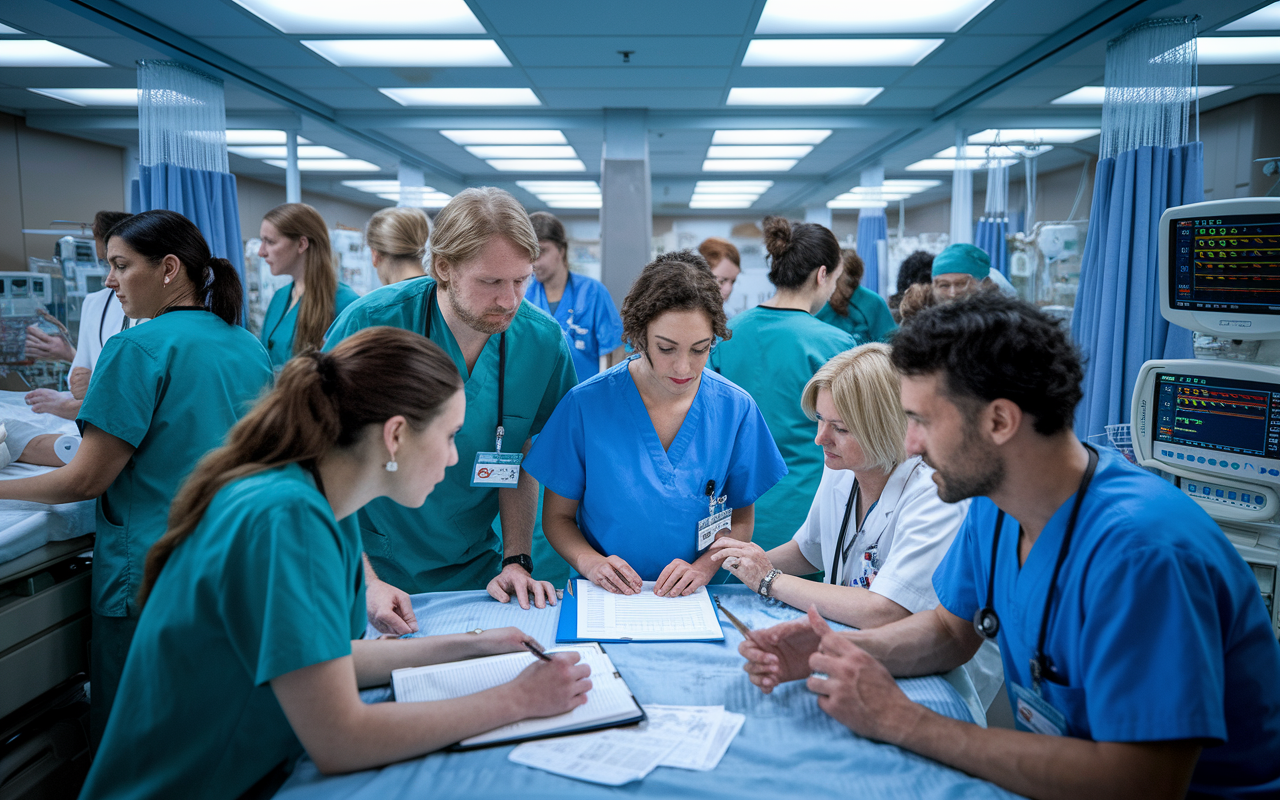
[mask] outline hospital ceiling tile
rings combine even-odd
[[[540,36],[507,36],[503,41],[512,58],[522,67],[606,67],[623,66],[623,55],[618,51],[630,51],[630,64],[639,67],[735,67],[742,37],[724,36],[648,37],[632,34],[617,36],[600,37]]]
[[[75,13],[62,8],[44,0],[10,0],[0,5],[0,21],[43,37],[80,36],[93,37],[110,33],[107,29]]]
[[[331,66],[329,62],[300,44],[278,36],[252,37],[231,37],[203,36],[198,40],[209,47],[247,66],[255,68],[268,67],[320,67]]]
[[[888,89],[868,104],[868,108],[880,109],[885,108],[930,108],[946,100],[955,94],[955,90],[951,88],[899,88],[895,87]]]
[[[910,72],[910,67],[739,67],[733,71],[730,85],[748,87],[826,87],[841,86],[882,87],[890,85]]]
[[[114,65],[135,71],[137,60],[169,58],[167,53],[127,38],[99,36],[95,37],[68,37],[54,36],[54,40],[63,46]]]
[[[663,109],[704,109],[721,106],[722,90],[710,89],[568,89],[558,88],[539,91],[547,107],[565,109],[598,109],[607,107]]]
[[[530,68],[525,71],[532,82],[540,88],[563,88],[567,87],[584,88],[723,88],[728,82],[731,70],[727,68],[669,68],[618,66],[614,67],[589,69],[577,68]]]
[[[1038,36],[964,36],[951,39],[922,62],[922,66],[934,67],[947,66],[971,67],[976,66],[1000,66],[1010,61],[1036,45],[1043,39]]]
[[[333,108],[347,110],[402,109],[403,107],[390,98],[372,89],[332,89],[323,88],[308,90],[306,94],[323,103]]]
[[[1103,72],[1101,68],[1090,66],[1054,66],[1035,71],[1016,81],[1016,85],[1024,88],[1035,87],[1054,87],[1062,90],[1060,95],[1086,85],[1101,85],[1103,80]]]
[[[366,89],[370,87],[359,80],[348,71],[336,68],[287,68],[265,67],[260,70],[266,75],[291,87],[299,89],[328,88]]]
[[[257,36],[279,33],[274,27],[229,0],[214,2],[207,0],[176,2],[172,0],[126,0],[126,6],[186,36]]]
[[[990,6],[981,17],[964,30],[964,35],[1023,35],[1030,34],[1049,35],[1066,26],[1087,12],[1094,3],[1062,2],[1044,2],[1040,0],[1006,0]]]
[[[1052,100],[1064,93],[1051,87],[1031,87],[1013,86],[982,101],[978,106],[983,109],[1032,109],[1049,105]]]
[[[1223,86],[1228,85],[1237,86],[1250,84],[1267,78],[1277,73],[1280,69],[1277,64],[1259,64],[1257,65],[1200,65],[1199,70],[1199,81],[1202,86]]]
[[[528,87],[529,83],[519,70],[507,68],[394,67],[360,67],[341,70],[357,81],[357,85],[379,88],[441,87],[490,87],[495,88]]]
[[[1061,67],[1090,67],[1100,70],[1104,68],[1106,53],[1106,40],[1099,40],[1083,47],[1079,50],[1055,62],[1054,66]]]
[[[137,88],[136,69],[112,68],[0,68],[0,80],[12,85],[19,85],[23,87],[58,88]]]
[[[965,87],[981,79],[991,72],[991,67],[925,67],[921,66],[910,70],[890,85],[894,88],[903,87]]]

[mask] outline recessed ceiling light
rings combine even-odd
[[[957,157],[983,159],[996,158],[1015,159],[1019,157],[1035,157],[1053,149],[1052,145],[1041,145],[1033,147],[995,145],[966,145],[962,153],[957,153],[957,149],[954,145],[935,154],[935,158],[953,159]]]
[[[1086,86],[1052,100],[1050,104],[1071,105],[1102,105],[1106,94],[1106,86]],[[1198,95],[1200,99],[1234,88],[1234,86],[1200,86]]]
[[[500,171],[523,172],[586,172],[585,166],[581,160],[575,159],[490,159],[486,162],[495,169]]]
[[[708,148],[707,158],[802,158],[806,156],[812,151],[813,147],[809,145],[758,145],[736,146],[713,145]]]
[[[942,181],[929,179],[888,179],[883,181],[882,187],[887,188],[896,188],[911,189],[917,191],[922,191],[942,185]]]
[[[364,172],[376,172],[381,171],[382,167],[363,160],[347,158],[348,159],[298,159],[298,167],[300,171]],[[266,159],[263,163],[283,169],[287,167],[287,160]]]
[[[1100,129],[989,129],[970,135],[967,140],[970,144],[1015,143],[1029,143],[1038,142],[1060,144],[1074,143],[1100,134]]]
[[[597,209],[602,208],[602,198],[598,197],[590,198],[584,196],[582,199],[544,201],[547,206],[551,208],[574,209]]]
[[[440,130],[440,134],[460,146],[473,145],[560,145],[569,143],[560,130]]]
[[[349,180],[341,181],[342,185],[362,191],[373,193],[384,192],[390,191],[395,192],[399,192],[399,180],[363,179],[357,180]],[[435,191],[430,187],[422,187],[426,191]]]
[[[726,105],[801,106],[861,106],[869,102],[883,91],[882,87],[739,87],[730,89]]]
[[[439,67],[511,67],[510,62],[495,41],[475,39],[396,39],[359,39],[355,40],[301,40],[302,44],[337,66],[346,67],[391,66]]]
[[[692,209],[743,209],[750,208],[754,201],[731,201],[709,200],[702,200],[695,197],[689,201],[688,207]]]
[[[534,145],[480,145],[480,146],[466,146],[467,151],[472,155],[482,159],[499,158],[577,158],[578,155],[572,146],[564,145],[552,145],[548,146]]]
[[[7,25],[0,24],[0,35],[27,35],[22,31],[11,27]]]
[[[517,181],[518,186],[536,195],[542,192],[561,193],[561,194],[576,193],[599,194],[601,190],[598,184],[594,181]]]
[[[286,132],[279,130],[268,130],[232,129],[226,131],[226,141],[228,145],[274,145],[286,144],[287,140]],[[299,136],[297,140],[299,145],[310,144],[309,140]]]
[[[1198,37],[1197,42],[1198,61],[1201,65],[1280,64],[1280,36],[1254,36],[1252,37]]]
[[[396,202],[404,206],[423,208],[443,208],[453,197],[442,193],[425,193],[410,199],[406,201],[399,192],[388,192],[386,193],[377,193],[378,197]]]
[[[995,166],[1012,166],[1018,163],[1015,159],[941,159],[936,158],[921,160],[904,168],[909,171],[951,172],[957,169],[974,170],[985,170]]]
[[[712,145],[746,145],[801,144],[818,145],[831,135],[832,130],[807,130],[803,129],[789,130],[716,130],[713,135]]]
[[[946,40],[939,39],[757,39],[750,42],[742,62],[743,67],[834,66],[915,66]]]
[[[787,171],[794,167],[797,162],[797,159],[708,159],[703,162],[702,172],[774,172]]]
[[[122,89],[76,88],[67,89],[29,88],[28,91],[78,106],[122,107],[138,106],[138,90],[133,88]]]
[[[1276,2],[1224,26],[1220,27],[1218,31],[1280,30],[1280,2]]]
[[[848,34],[952,32],[958,31],[990,4],[991,0],[898,0],[894,2],[878,2],[874,0],[767,0],[756,29],[755,34]]]
[[[254,159],[274,159],[287,158],[287,147],[282,145],[259,145],[257,146],[228,146],[228,152],[242,157]],[[314,145],[298,146],[297,151],[298,158],[348,158],[347,154],[326,146]]]
[[[909,191],[883,191],[875,187],[855,187],[854,189],[836,197],[837,200],[870,200],[893,201],[907,198],[916,193]]]
[[[750,191],[757,190],[762,192],[773,186],[775,182],[768,180],[748,180],[736,181],[698,180],[695,185],[695,192],[718,192],[725,191],[729,192]]]
[[[827,202],[826,207],[833,209],[883,209],[887,207],[888,202],[864,199],[842,199],[838,198]]]
[[[463,0],[380,0],[355,6],[343,0],[233,0],[239,5],[284,33],[365,34],[383,33],[400,34],[466,34],[485,33],[485,29]]]
[[[44,40],[0,40],[0,67],[108,67],[108,64],[52,42]]]
[[[705,193],[695,192],[691,198],[708,202],[713,201],[740,202],[753,202],[761,196],[757,193],[733,194]]]
[[[380,92],[404,106],[540,106],[541,102],[530,88],[379,88]]]
[[[542,200],[548,202],[574,202],[579,201],[588,202],[593,199],[597,200],[601,198],[601,194],[597,192],[593,194],[579,193],[574,193],[538,193],[537,196]]]

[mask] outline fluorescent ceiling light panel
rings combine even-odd
[[[717,192],[724,191],[733,192],[757,190],[763,192],[774,185],[774,181],[763,180],[723,181],[711,180],[698,180],[695,185],[695,192]]]
[[[755,34],[866,34],[889,33],[945,33],[958,31],[990,4],[991,0],[897,0],[891,3],[880,0],[768,0],[755,30]]]
[[[44,40],[0,40],[0,67],[108,67],[108,64],[57,44]]]
[[[226,131],[226,141],[228,145],[282,145],[287,143],[286,131],[277,130],[267,130],[234,129]],[[310,144],[309,140],[299,136],[297,140],[299,145]]]
[[[994,145],[981,146],[977,145],[967,145],[961,153],[957,154],[957,148],[953,146],[945,149],[935,154],[934,158],[956,158],[956,157],[984,159],[989,158],[1016,158],[1020,156],[1035,157],[1053,149],[1052,145],[1041,145],[1037,147]]]
[[[758,145],[736,146],[713,145],[708,148],[707,158],[802,158],[806,156],[812,151],[813,147],[809,145]]]
[[[921,160],[906,167],[907,171],[951,172],[957,169],[976,170],[984,170],[994,166],[1014,166],[1018,161],[1009,159],[995,159],[991,160],[985,159],[943,159],[935,158]]]
[[[136,107],[138,102],[138,90],[133,88],[121,89],[73,88],[67,89],[29,88],[28,91],[78,106],[111,107]]]
[[[1224,26],[1217,29],[1221,31],[1280,30],[1280,2],[1276,2]]]
[[[362,191],[373,193],[384,192],[399,192],[399,180],[360,179],[360,180],[349,180],[341,181],[342,185]],[[435,191],[430,187],[423,187],[424,191]]]
[[[1280,36],[1255,36],[1253,37],[1198,37],[1197,42],[1198,60],[1200,65],[1280,64]]]
[[[284,33],[303,34],[470,34],[485,33],[485,29],[463,0],[384,0],[356,5],[342,0],[233,0],[239,5]]]
[[[535,195],[545,202],[584,202],[599,201],[602,197],[600,193],[591,194],[569,193],[543,193]]]
[[[298,167],[300,171],[360,172],[376,172],[381,171],[382,167],[360,159],[345,158],[343,159],[298,159]],[[263,163],[284,169],[288,166],[286,160],[266,159]]]
[[[745,209],[750,208],[754,201],[730,201],[708,200],[702,200],[694,198],[689,201],[689,208],[694,209]]]
[[[541,102],[530,88],[379,88],[380,92],[404,106],[540,106]]]
[[[496,170],[516,172],[585,172],[585,166],[581,160],[575,159],[488,159],[487,163]]]
[[[794,130],[718,130],[713,133],[712,145],[770,145],[799,144],[818,145],[831,135],[832,130],[811,130],[798,129]]]
[[[442,194],[435,195],[425,194],[416,198],[410,203],[403,204],[413,207],[428,208],[441,208],[448,204],[452,197]],[[398,204],[402,203],[402,198],[400,192],[391,192],[387,193],[377,193],[378,197],[396,202]]]
[[[883,209],[887,207],[887,202],[862,199],[842,199],[838,198],[827,202],[826,206],[831,209]]]
[[[578,155],[572,146],[564,145],[549,146],[529,145],[481,145],[466,147],[467,151],[472,155],[482,159],[497,158],[577,158]]]
[[[518,186],[536,195],[542,192],[564,193],[576,193],[599,194],[601,190],[596,181],[516,181]]]
[[[1063,105],[1102,105],[1105,97],[1106,86],[1086,86],[1052,100],[1050,104]],[[1235,87],[1234,86],[1199,86],[1199,100]]]
[[[283,145],[257,145],[255,146],[228,146],[228,152],[242,157],[254,159],[274,159],[287,158],[287,147]],[[347,154],[326,146],[309,145],[297,147],[297,158],[348,158]]]
[[[916,192],[902,191],[880,191],[874,188],[870,188],[858,191],[864,187],[855,187],[855,189],[840,195],[834,199],[841,200],[871,200],[894,201],[908,198]]]
[[[352,40],[301,40],[302,44],[337,66],[346,67],[394,66],[429,67],[510,67],[511,63],[494,40],[466,39],[356,39]]]
[[[710,202],[711,201],[742,202],[753,202],[761,196],[758,193],[734,194],[700,193],[696,192],[692,196],[693,199]]]
[[[889,179],[883,181],[883,189],[895,188],[910,189],[914,191],[922,191],[942,185],[942,181],[929,179]]]
[[[1006,143],[1014,142],[1019,143],[1036,142],[1058,144],[1074,143],[1100,134],[1100,129],[988,129],[969,136],[967,140],[968,144],[993,144],[997,142]]]
[[[550,208],[563,209],[598,209],[602,208],[602,200],[597,199],[590,201],[585,200],[573,201],[552,201],[544,203]]]
[[[560,130],[440,130],[440,134],[460,146],[475,145],[563,145],[569,143]]]
[[[726,105],[777,106],[861,106],[869,102],[883,91],[883,87],[731,87]]]
[[[703,162],[702,172],[776,172],[787,171],[793,168],[798,161],[797,159],[708,159]]]
[[[11,27],[7,25],[0,24],[0,35],[27,35],[22,31]]]
[[[750,42],[742,62],[743,67],[782,67],[801,66],[828,67],[873,66],[914,66],[946,40],[940,39],[758,39]]]

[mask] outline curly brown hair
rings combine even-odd
[[[731,337],[718,284],[705,259],[695,251],[687,249],[662,254],[644,268],[622,303],[623,340],[637,353],[647,353],[647,328],[654,319],[667,311],[700,310],[707,314],[714,336],[726,341]]]

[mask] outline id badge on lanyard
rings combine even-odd
[[[1009,685],[1014,695],[1014,707],[1015,727],[1019,730],[1054,736],[1065,736],[1068,728],[1065,715],[1054,707],[1038,692],[1010,681]]]
[[[730,531],[733,509],[725,505],[728,495],[715,496],[715,480],[708,480],[706,494],[708,501],[708,516],[697,523],[697,551],[702,552],[714,542],[718,534]]]
[[[878,557],[878,543],[874,543],[864,552],[860,562],[860,570],[857,577],[853,578],[854,584],[865,589],[870,589],[872,582],[878,573],[880,566],[880,561]]]

